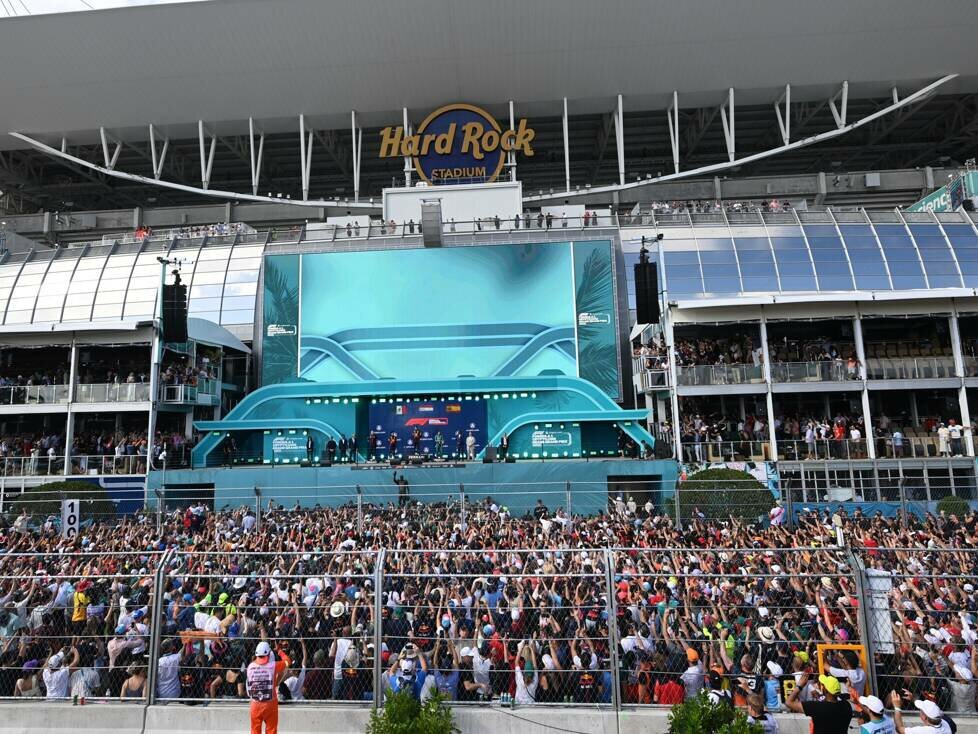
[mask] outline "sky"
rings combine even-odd
[[[166,4],[176,2],[185,2],[189,0],[0,0],[0,19],[7,17],[91,10],[139,5]]]

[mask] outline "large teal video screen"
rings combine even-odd
[[[465,247],[266,256],[264,268],[262,368],[263,385],[293,381],[335,382],[561,374],[588,378],[615,399],[620,393],[612,243],[606,240],[578,242],[473,246]]]

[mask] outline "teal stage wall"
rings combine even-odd
[[[491,495],[517,515],[531,510],[539,496],[552,509],[564,505],[569,481],[573,513],[590,514],[606,509],[609,491],[635,494],[639,504],[644,504],[642,491],[652,493],[654,502],[661,508],[661,501],[673,495],[677,476],[677,463],[667,460],[654,461],[603,459],[591,461],[530,460],[507,464],[470,463],[437,468],[427,465],[419,467],[397,467],[396,471],[408,479],[413,499],[429,502],[457,500],[460,483],[470,499],[477,500]],[[194,496],[213,487],[215,507],[254,505],[256,486],[261,492],[264,507],[270,498],[290,508],[297,500],[304,506],[323,505],[336,506],[355,501],[357,484],[361,489],[365,502],[383,503],[397,500],[397,491],[392,482],[393,469],[387,466],[359,470],[348,467],[255,466],[166,471],[166,497]],[[163,475],[157,471],[149,474],[149,497],[155,497],[154,490],[161,487]]]
[[[262,325],[262,385],[301,381],[325,383],[550,375],[578,376],[591,382],[616,401],[621,396],[613,244],[608,240],[456,247],[404,250],[270,255],[265,258]]]

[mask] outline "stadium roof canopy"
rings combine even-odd
[[[688,169],[727,158],[720,106],[735,89],[737,155],[774,147],[781,137],[773,106],[790,83],[792,139],[835,128],[830,100],[847,80],[849,119],[873,113],[924,86],[950,73],[959,75],[932,95],[837,139],[751,164],[735,174],[911,167],[970,157],[978,128],[978,17],[973,2],[897,0],[717,3],[713,0],[592,2],[584,0],[419,0],[396,6],[382,0],[215,0],[0,19],[4,66],[0,94],[0,188],[16,187],[26,201],[49,208],[200,202],[197,195],[126,182],[53,160],[3,132],[22,132],[93,163],[102,161],[101,127],[119,151],[116,168],[152,176],[148,126],[171,142],[163,177],[200,186],[198,123],[218,139],[210,187],[250,192],[249,117],[267,135],[262,190],[299,194],[299,114],[316,130],[310,194],[327,198],[352,195],[351,111],[356,110],[363,133],[361,191],[373,196],[403,174],[400,160],[378,159],[379,127],[400,124],[405,106],[415,125],[433,108],[464,100],[507,118],[509,100],[537,131],[536,157],[519,161],[518,173],[527,190],[564,186],[562,99],[568,99],[571,176],[574,185],[618,182],[614,113],[622,94],[626,179],[672,169],[672,155],[666,111],[678,91],[681,166]]]

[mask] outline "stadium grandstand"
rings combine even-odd
[[[0,434],[0,707],[7,731],[205,731],[365,732],[371,716],[396,716],[393,700],[442,698],[461,732],[669,732],[703,711],[742,712],[748,732],[914,732],[978,732],[978,214],[978,16],[966,2],[676,3],[495,2],[329,3],[318,0],[155,2],[0,0]]]

